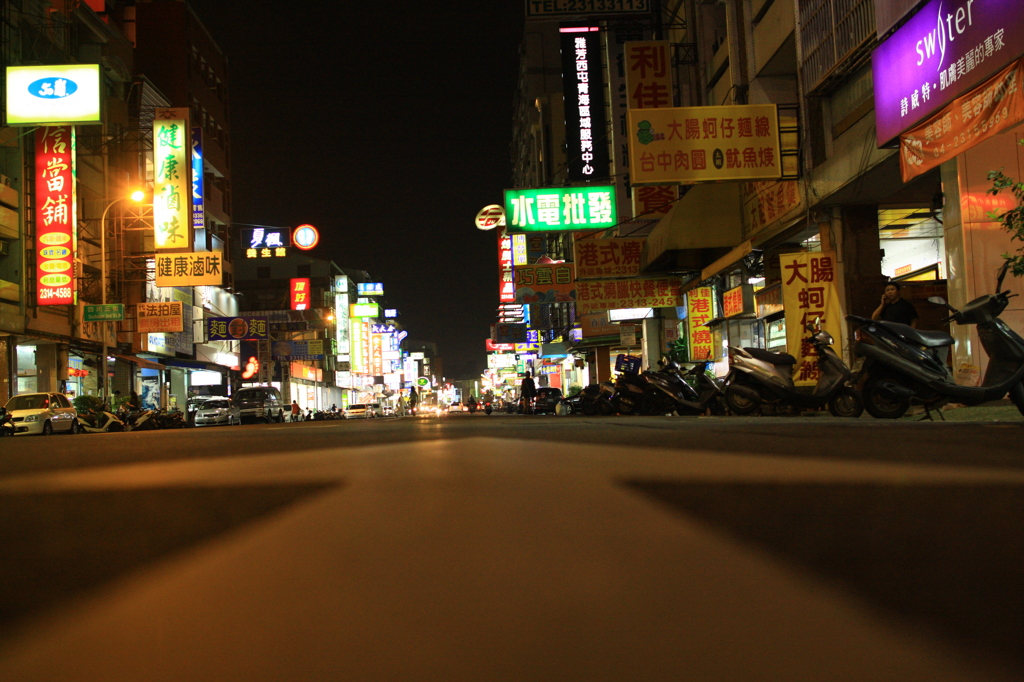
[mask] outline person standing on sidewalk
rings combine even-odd
[[[294,422],[300,421],[300,409],[297,403],[294,399],[291,408],[291,421]]]
[[[530,371],[526,371],[523,379],[521,383],[520,396],[523,403],[523,414],[533,414],[533,401],[536,395],[536,386],[534,380]]]
[[[918,314],[914,305],[902,297],[901,286],[898,282],[889,282],[885,287],[880,304],[871,315],[871,319],[906,324],[916,329],[918,322]]]

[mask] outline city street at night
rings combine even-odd
[[[1021,421],[929,422],[834,419],[828,416],[725,418],[476,415],[332,421],[6,440],[1,460],[0,679],[21,681],[252,680],[1015,680],[1024,672],[1019,635],[1024,625],[1024,460],[1020,459]]]

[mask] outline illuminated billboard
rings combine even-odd
[[[383,283],[370,283],[362,282],[357,284],[357,293],[361,296],[383,296]]]
[[[292,310],[305,310],[309,309],[311,300],[310,289],[310,278],[292,278],[290,281],[290,297]]]
[[[615,187],[611,186],[581,186],[571,187],[535,189],[513,189],[504,191],[508,232],[539,232],[578,230],[614,227],[616,223]],[[511,244],[509,258],[511,263]]]
[[[374,303],[357,303],[355,304],[350,304],[350,318],[375,318],[379,316],[380,307]]]
[[[156,249],[186,249],[192,246],[192,211],[190,174],[191,162],[191,139],[188,108],[157,108],[153,124],[154,166],[154,228]]]
[[[73,64],[69,65],[28,66],[8,66],[6,70],[6,126],[22,126],[86,124],[101,124],[100,69],[99,64]]]
[[[288,256],[288,247],[290,243],[289,228],[261,228],[245,228],[241,229],[242,248],[244,249],[246,258],[261,258],[284,257]]]
[[[35,132],[36,212],[36,251],[37,305],[70,305],[75,303],[75,275],[76,221],[74,129],[70,126],[39,127]]]

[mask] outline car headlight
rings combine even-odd
[[[39,418],[40,415],[36,414],[32,414],[25,417],[24,420],[26,422],[38,422]]]

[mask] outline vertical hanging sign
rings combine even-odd
[[[76,245],[76,220],[74,128],[70,126],[38,127],[35,134],[36,206],[35,214],[36,232],[37,305],[70,305],[75,303],[74,265]]]
[[[515,302],[516,298],[513,271],[513,259],[512,240],[505,225],[500,225],[496,231],[498,240],[499,260],[499,301],[503,303]]]
[[[815,385],[821,373],[817,363],[817,354],[812,345],[806,342],[809,334],[805,327],[809,323],[820,322],[822,328],[832,334],[838,349],[843,347],[843,325],[844,321],[835,279],[835,255],[830,252],[805,252],[780,255],[783,300],[785,312],[787,352],[798,359],[793,371],[794,382],[799,386]]]
[[[609,177],[608,123],[606,119],[599,28],[595,27],[560,27],[568,168],[567,173],[569,182],[604,180]]]
[[[293,278],[290,280],[291,302],[291,310],[308,310],[310,307],[310,278]]]
[[[204,181],[204,167],[202,147],[202,128],[194,126],[191,130],[191,142],[192,146],[191,155],[191,181],[192,191],[191,195],[192,223],[194,230],[205,230]]]
[[[155,246],[156,250],[191,249],[193,242],[191,215],[192,211],[190,174],[191,138],[189,120],[189,110],[185,108],[157,108],[155,112],[153,137],[154,141],[154,212]]]

